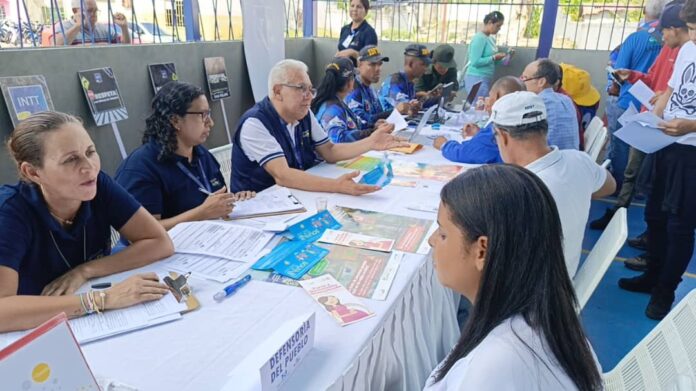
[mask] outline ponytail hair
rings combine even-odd
[[[317,89],[317,94],[311,105],[311,110],[316,114],[323,103],[336,99],[336,95],[346,87],[354,77],[354,67],[352,59],[341,57],[337,57],[325,67],[325,74]]]
[[[504,16],[501,12],[497,11],[492,11],[492,12],[484,16],[484,24],[494,23],[493,24],[503,21],[504,21]]]

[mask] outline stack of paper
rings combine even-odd
[[[235,203],[234,211],[229,215],[231,219],[241,219],[282,214],[305,212],[305,208],[290,192],[287,188],[279,187],[273,187],[256,195],[256,197],[248,200]]]
[[[261,252],[272,238],[273,234],[254,228],[221,222],[208,221],[192,222],[179,224],[170,230],[169,234],[174,244],[175,250],[178,253],[205,255],[243,262],[256,261]]]
[[[180,312],[186,310],[186,304],[177,302],[172,294],[167,294],[161,299],[153,302],[143,303],[127,308],[106,311],[101,314],[94,314],[72,319],[69,322],[77,341],[82,344],[119,334],[168,322],[181,318]]]

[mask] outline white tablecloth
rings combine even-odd
[[[455,314],[459,296],[440,285],[428,256],[408,254],[403,260],[386,301],[365,300],[366,305],[376,313],[376,317],[342,328],[300,288],[255,281],[222,303],[213,302],[212,296],[223,285],[205,280],[190,281],[203,308],[185,315],[181,320],[84,345],[84,353],[94,373],[145,390],[218,390],[231,380],[228,375],[259,343],[284,321],[307,312],[316,311],[315,346],[282,388],[289,390],[412,390],[421,389],[429,373],[453,346],[459,335]],[[329,207],[336,205],[356,207],[435,220],[436,214],[407,210],[405,204],[437,196],[443,183],[425,182],[414,188],[388,186],[380,192],[360,197],[331,194],[327,195]],[[393,158],[436,164],[449,164],[437,151],[427,148],[410,156],[397,155]],[[347,171],[332,165],[323,164],[310,170],[317,175],[335,177]],[[314,212],[316,198],[320,194],[292,190],[310,212]],[[154,263],[143,270],[161,270]]]

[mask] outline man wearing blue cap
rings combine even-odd
[[[416,94],[414,81],[422,76],[431,63],[430,52],[424,45],[416,44],[411,44],[406,47],[404,54],[404,70],[393,74],[383,83],[380,93],[380,100],[385,110],[391,110],[395,108],[402,114],[416,115],[421,108],[421,104],[416,98]]]

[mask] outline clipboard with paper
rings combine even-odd
[[[305,208],[300,201],[295,198],[287,188],[275,186],[256,195],[256,197],[248,200],[235,203],[234,209],[229,216],[230,220],[246,219],[250,218],[272,216],[285,214],[300,213],[306,212]]]

